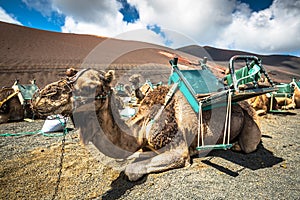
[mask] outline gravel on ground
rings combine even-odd
[[[300,110],[294,110],[295,115],[289,115],[269,114],[260,118],[263,137],[257,151],[249,154],[238,153],[230,150],[219,150],[213,151],[205,157],[193,157],[191,166],[187,167],[149,175],[136,182],[129,182],[122,171],[124,167],[116,161],[94,152],[92,147],[85,147],[80,144],[77,134],[69,121],[67,125],[69,131],[65,138],[64,146],[62,136],[50,137],[39,134],[16,136],[0,137],[0,199],[229,199],[300,199],[300,150],[299,146],[300,142]],[[0,133],[8,133],[31,132],[38,130],[43,126],[44,120],[35,120],[31,122],[14,122],[0,125]],[[63,160],[60,179],[58,180],[62,155],[62,145],[64,149]]]

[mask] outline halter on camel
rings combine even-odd
[[[65,94],[65,100],[66,98],[68,102],[73,100],[73,111],[79,107],[83,105],[91,102],[95,100],[103,100],[107,98],[107,97],[110,93],[110,91],[104,91],[106,92],[102,94],[98,94],[84,95],[80,94],[81,91],[76,91],[74,88],[74,84],[84,73],[89,71],[91,69],[83,69],[75,74],[74,76],[65,78],[63,79],[48,85],[48,86],[41,90],[35,93],[33,97],[34,101],[34,104],[38,105],[41,99],[43,99],[39,97],[43,97],[46,98],[48,102],[53,102],[50,104],[56,104],[61,105],[61,99],[54,97],[61,94]],[[103,80],[106,78],[103,76],[99,78]],[[72,114],[68,112],[64,114]]]
[[[111,89],[107,90],[104,90],[104,88],[101,89],[103,89],[102,93],[98,93],[97,95],[96,90],[91,92],[88,96],[80,94],[81,91],[77,91],[73,88],[72,87],[73,96],[72,96],[74,101],[73,105],[74,109],[75,110],[81,106],[92,102],[95,100],[105,101],[112,93]],[[85,69],[79,72],[78,71],[78,76],[76,73],[76,77],[73,81],[72,79],[72,84],[74,84],[82,74],[91,69]],[[99,78],[103,81],[105,81],[106,80],[104,74],[103,76],[101,73]],[[94,92],[96,93],[92,93]]]

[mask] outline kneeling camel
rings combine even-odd
[[[115,158],[125,158],[140,150],[139,157],[133,162],[126,166],[125,173],[131,181],[137,180],[147,173],[159,172],[189,165],[191,156],[196,154],[198,121],[197,116],[180,91],[176,91],[172,98],[156,121],[152,120],[164,102],[165,97],[169,90],[169,86],[161,86],[148,93],[141,103],[139,110],[135,116],[126,122],[122,120],[115,105],[116,97],[110,84],[114,77],[114,72],[110,71],[106,72],[90,69],[78,73],[76,78],[71,81],[63,80],[49,84],[36,95],[32,102],[33,110],[41,115],[61,114],[74,116],[75,125],[79,130],[81,141],[85,144],[91,142],[105,155]],[[261,139],[261,134],[255,112],[246,101],[232,105],[231,124],[231,130],[230,141],[235,143],[233,148],[248,153],[255,151]],[[203,112],[203,118],[204,142],[207,144],[213,144],[220,143],[223,137],[224,122],[225,108],[217,108],[212,110]]]

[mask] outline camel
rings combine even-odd
[[[271,110],[271,103],[272,105],[272,110],[276,110],[278,109],[277,102],[276,98],[272,96],[269,94],[264,94],[259,96],[253,97],[247,100],[250,105],[256,110],[257,115],[261,116],[262,115],[266,115],[269,110]],[[270,99],[273,98],[272,100]]]
[[[291,98],[283,97],[276,97],[278,104],[281,108],[282,109],[286,110],[291,109],[300,108],[300,90],[298,85],[295,81],[294,78],[290,84],[289,84],[292,89],[293,87],[293,94]]]
[[[298,80],[298,84],[294,81],[290,84],[294,87],[294,91],[293,98],[296,105],[295,104],[295,108],[300,108],[300,93],[299,82]]]
[[[141,100],[145,97],[145,94],[150,87],[146,86],[145,84],[142,86],[140,86],[141,79],[141,75],[139,74],[133,74],[133,75],[129,77],[129,81],[132,85],[133,88],[133,92],[131,96],[135,96],[137,99],[139,103],[140,101]]]
[[[20,102],[18,96],[18,92],[15,92],[13,88],[4,88],[0,90],[0,124],[3,123],[5,123],[9,121],[18,121],[24,119],[24,111],[23,107]]]
[[[271,100],[272,102],[272,110],[279,110],[277,109],[287,110],[291,109],[300,108],[300,91],[299,87],[295,81],[294,79],[289,85],[293,89],[291,97],[288,97],[288,92],[284,98],[284,93],[278,93],[282,95],[281,96],[274,94],[275,95],[269,94],[265,94],[255,97],[248,99],[248,101],[252,107],[256,110],[258,115],[263,115],[267,113],[270,109],[271,105]],[[270,99],[273,98],[272,100]]]
[[[181,92],[177,90],[169,102],[162,111],[158,118],[153,120],[154,117],[160,109],[169,90],[170,86],[160,86],[148,93],[143,100],[136,115],[127,121],[122,120],[114,103],[117,98],[110,84],[114,77],[114,71],[111,70],[107,72],[90,69],[78,73],[77,77],[71,82],[63,80],[49,84],[36,95],[32,102],[32,107],[35,113],[42,115],[62,114],[69,115],[73,113],[75,123],[79,133],[81,142],[86,145],[90,142],[100,151],[104,154],[110,157],[120,159],[132,158],[134,161],[128,164],[125,169],[125,173],[130,181],[135,181],[147,174],[156,172],[160,172],[181,167],[189,166],[191,156],[200,153],[196,150],[197,144],[197,135],[198,123],[197,114],[193,110]],[[255,112],[246,101],[232,105],[231,123],[230,130],[231,130],[230,141],[234,144],[233,149],[247,153],[255,151],[261,140],[261,133]],[[205,144],[213,144],[220,143],[223,137],[224,124],[220,122],[225,120],[225,107],[215,108],[215,109],[203,112],[203,120],[204,140]]]
[[[279,90],[278,94],[276,93],[270,96],[273,96],[273,105],[278,109],[286,110],[300,108],[300,92],[298,84],[296,83],[294,79],[293,79],[291,83],[287,84],[282,84],[278,85],[281,86],[278,88],[282,88],[282,86],[286,86],[284,87],[287,88],[282,91]]]

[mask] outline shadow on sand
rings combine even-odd
[[[127,179],[127,177],[123,171],[122,171],[117,179],[112,182],[111,185],[111,189],[104,194],[103,194],[101,199],[106,200],[114,200],[119,198],[123,195],[124,195],[126,191],[131,189],[132,188],[136,185],[138,185],[142,184],[147,180],[147,176],[143,176],[143,178],[142,179],[138,181],[132,182]]]
[[[202,161],[204,163],[219,170],[220,171],[234,177],[238,176],[240,171],[241,171],[246,168],[253,170],[256,170],[264,168],[268,168],[273,166],[283,161],[283,158],[277,157],[270,151],[268,150],[260,143],[256,151],[252,153],[246,154],[229,150],[225,150],[211,151],[208,155],[209,158]],[[224,159],[241,166],[243,167],[243,169],[238,171],[233,171],[227,168],[220,165],[214,163],[209,160],[214,157],[219,157]]]
[[[252,153],[246,154],[229,150],[225,151],[226,150],[215,150],[210,152],[207,156],[202,162],[216,169],[233,177],[237,177],[239,174],[239,172],[246,168],[254,170],[271,167],[283,161],[283,159],[275,156],[272,152],[268,150],[260,143],[257,150]],[[102,199],[108,200],[115,199],[119,198],[136,185],[142,184],[147,181],[147,176],[144,176],[141,180],[134,182],[130,182],[124,173],[125,172],[121,172],[118,178],[111,183],[111,189],[102,195]],[[225,167],[214,163],[210,161],[214,157],[219,157],[234,163],[243,167],[237,171],[233,171]]]

